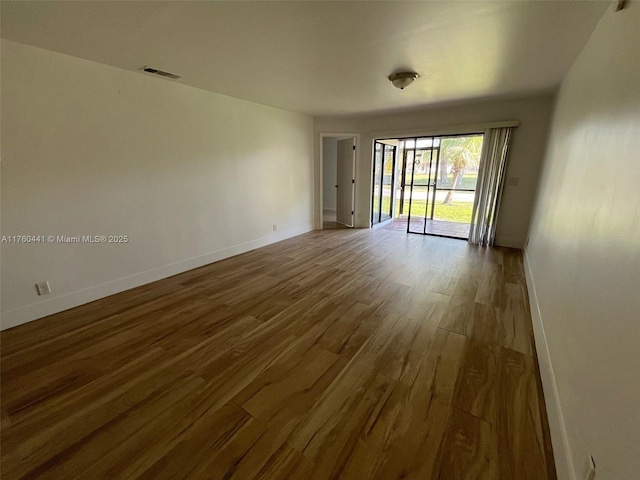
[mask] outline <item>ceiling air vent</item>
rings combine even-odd
[[[181,76],[171,73],[157,69],[148,66],[144,66],[142,69],[143,71],[156,75],[173,79],[177,79],[181,78]]]

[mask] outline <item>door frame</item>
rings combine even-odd
[[[353,179],[355,180],[353,190],[353,210],[354,212],[353,217],[354,229],[357,222],[356,220],[358,215],[357,204],[356,200],[357,196],[357,173],[360,155],[360,133],[338,132],[319,133],[319,167],[318,180],[315,185],[319,188],[319,203],[316,207],[316,215],[319,214],[319,224],[318,229],[323,229],[323,206],[324,200],[323,196],[324,180],[323,176],[324,168],[324,159],[323,142],[324,138],[338,138],[338,139],[354,137],[356,146],[355,153]]]

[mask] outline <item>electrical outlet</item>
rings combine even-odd
[[[584,480],[596,480],[596,467],[595,462],[592,455],[588,453],[587,458],[584,466],[583,473],[581,479]]]
[[[48,281],[43,281],[45,282],[40,282],[36,284],[36,288],[38,293],[38,295],[46,295],[51,293],[51,289],[50,285]]]
[[[277,231],[277,225],[275,224],[273,224],[273,228],[272,226],[274,232]]]

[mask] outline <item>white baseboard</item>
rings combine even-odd
[[[541,314],[534,280],[527,254],[525,249],[524,254],[524,263],[527,287],[539,367],[547,411],[548,420],[558,479],[563,480],[577,480],[573,463],[571,458],[568,437],[566,430],[558,393],[557,386]]]
[[[2,313],[2,318],[0,324],[0,330],[4,330],[102,298],[190,270],[236,255],[240,254],[311,231],[313,227],[309,226],[277,233],[251,241],[206,254],[125,277],[25,306]]]
[[[521,249],[523,248],[523,243],[521,239],[509,238],[496,238],[495,244],[496,246],[512,248]]]

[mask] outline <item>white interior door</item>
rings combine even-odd
[[[336,218],[337,222],[350,227],[354,226],[354,178],[355,156],[355,137],[338,140],[337,151],[337,201]]]

